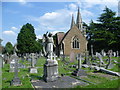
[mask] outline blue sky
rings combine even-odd
[[[105,7],[106,6],[116,12],[118,11],[118,0],[79,0],[81,1],[77,0],[76,2],[27,2],[24,0],[18,0],[21,2],[2,2],[2,38],[3,40],[2,45],[4,45],[9,41],[13,43],[11,44],[15,44],[18,33],[19,33],[22,26],[27,23],[31,23],[34,27],[37,38],[42,38],[42,35],[48,31],[53,33],[54,34],[57,32],[61,31],[65,32],[69,30],[71,21],[71,15],[74,14],[74,18],[76,22],[76,18],[77,8],[79,5],[82,18],[83,21],[89,24],[90,21],[93,20],[96,22],[97,19],[102,12],[102,11]]]

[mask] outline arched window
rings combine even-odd
[[[72,48],[79,49],[80,48],[80,44],[79,40],[77,36],[75,36],[72,40]]]

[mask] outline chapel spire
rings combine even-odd
[[[78,11],[77,16],[76,25],[78,28],[78,29],[82,30],[82,20],[79,8],[78,6]]]
[[[71,25],[71,29],[75,24],[74,17],[72,13],[72,18]]]

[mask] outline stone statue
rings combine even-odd
[[[44,56],[48,58],[51,57],[52,57],[53,51],[53,47],[54,43],[53,38],[51,33],[50,32],[47,36],[48,31],[47,33],[43,35],[43,46]]]
[[[43,79],[47,82],[49,82],[57,80],[59,76],[58,71],[58,63],[54,54],[54,59],[53,56],[53,47],[54,43],[53,38],[51,33],[47,34],[48,32],[47,33],[43,35],[43,47],[44,55],[46,58],[46,63],[44,65],[44,70]]]

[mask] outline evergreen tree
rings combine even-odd
[[[13,44],[12,46],[11,42],[7,42],[4,49],[4,53],[10,55],[14,54],[13,53],[13,49],[14,51]]]
[[[118,50],[120,50],[120,48],[117,46],[120,45],[119,39],[120,37],[119,38],[120,32],[120,19],[119,17],[115,17],[115,12],[114,12],[108,8],[106,7],[104,11],[103,9],[103,12],[98,19],[98,21],[101,23],[94,23],[92,20],[89,26],[88,32],[87,33],[89,34],[89,38],[88,42],[89,40],[88,46],[90,47],[91,44],[95,45],[94,46],[94,50],[98,51],[99,53],[102,49],[106,50],[106,51],[111,49],[115,51]]]
[[[4,48],[3,54],[6,54],[7,58],[6,57],[5,63],[9,63],[10,62],[10,58],[11,56],[14,52],[14,48],[12,44],[10,43],[12,42],[7,42]]]
[[[36,42],[37,44],[36,40],[36,36],[34,31],[34,27],[30,24],[28,22],[25,26],[24,24],[23,27],[21,29],[19,35],[18,33],[17,42],[18,53],[22,53],[20,54],[27,53],[32,53],[38,51],[36,49],[37,45]]]

